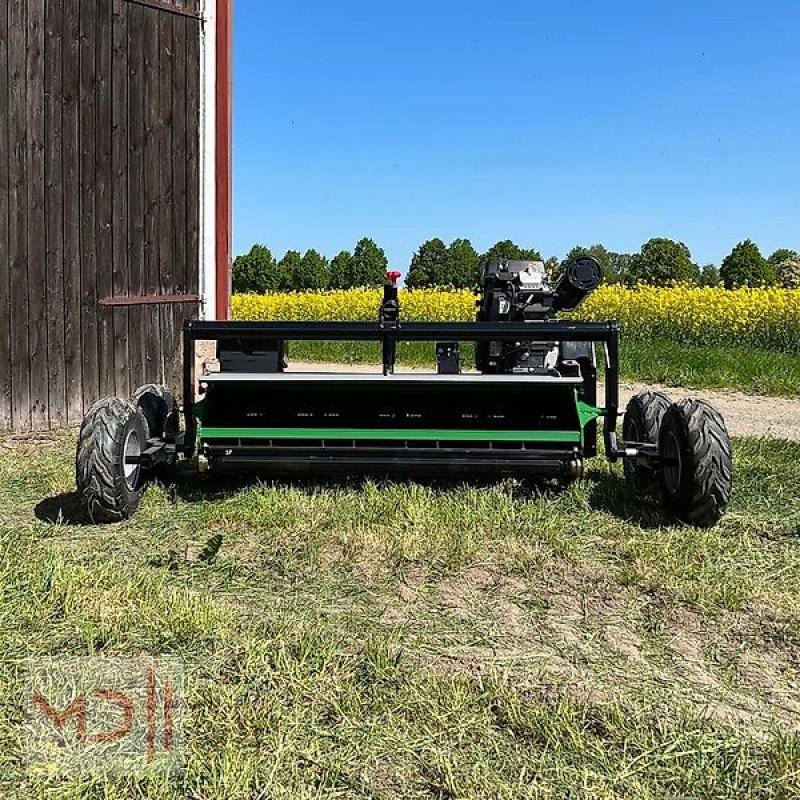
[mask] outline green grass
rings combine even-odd
[[[695,388],[722,388],[735,389],[748,393],[791,396],[800,395],[800,355],[744,346],[690,347],[657,340],[652,342],[628,341],[623,343],[621,357],[621,372],[626,379],[647,383],[652,382]]]
[[[712,388],[735,389],[751,393],[792,396],[800,395],[800,355],[748,347],[691,347],[664,340],[647,342],[631,339],[622,342],[620,367],[623,380],[635,382],[653,382],[690,388]],[[380,347],[374,343],[299,342],[290,344],[290,358],[295,360],[340,363],[380,363]],[[398,349],[398,363],[408,366],[433,366],[435,362],[434,344],[401,343]],[[462,360],[466,366],[474,362],[471,345],[462,345]]]
[[[72,434],[34,440],[0,440],[0,796],[12,798],[422,798],[536,798],[798,797],[800,751],[800,446],[782,441],[737,440],[734,506],[719,527],[705,531],[672,525],[653,504],[635,499],[602,461],[593,462],[590,479],[556,495],[515,484],[346,484],[223,482],[184,475],[174,486],[151,488],[137,517],[119,526],[84,525],[72,492]],[[187,664],[187,771],[181,779],[91,778],[64,780],[25,776],[21,719],[23,658],[48,654],[177,655]]]

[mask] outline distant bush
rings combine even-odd
[[[706,264],[701,271],[699,281],[699,285],[709,287],[716,287],[722,285],[722,279],[719,268],[712,264]]]
[[[755,243],[748,239],[737,244],[723,262],[720,271],[724,284],[726,288],[770,286],[776,283],[775,269],[763,256]]]
[[[237,293],[246,293],[250,292],[258,294],[284,289],[277,275],[277,266],[270,250],[264,246],[256,243],[246,255],[239,256],[233,261],[232,276],[233,291]]]
[[[639,252],[631,258],[627,278],[632,282],[643,282],[655,286],[666,286],[675,282],[697,283],[700,276],[700,270],[692,260],[690,250],[685,244],[665,238],[653,238],[644,244]]]
[[[776,267],[776,275],[778,283],[784,288],[789,289],[800,289],[800,257],[794,256],[778,263]]]

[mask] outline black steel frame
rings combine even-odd
[[[617,321],[593,322],[554,320],[527,322],[502,322],[446,323],[408,322],[383,317],[378,322],[243,322],[186,320],[183,331],[183,408],[185,427],[182,450],[187,457],[194,457],[197,437],[197,425],[193,411],[195,400],[195,342],[203,340],[248,339],[287,341],[374,341],[382,344],[384,373],[393,372],[397,342],[405,341],[507,341],[522,342],[577,341],[603,343],[605,352],[605,411],[603,432],[606,455],[612,462],[621,457],[634,457],[633,453],[617,448],[616,426],[619,408],[619,327]]]

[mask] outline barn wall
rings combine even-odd
[[[198,0],[4,0],[0,16],[0,108],[8,107],[0,119],[0,429],[23,431],[79,422],[86,407],[105,394],[128,395],[136,386],[149,382],[171,382],[182,320],[197,313],[200,213],[200,144],[199,139],[201,26]]]

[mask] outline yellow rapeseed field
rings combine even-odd
[[[605,285],[591,295],[576,315],[586,319],[618,319],[625,335],[632,338],[664,338],[683,343],[704,344],[745,344],[792,352],[800,352],[800,290],[773,288],[742,288],[733,290],[679,285],[667,289],[641,285],[633,288],[618,285]],[[381,297],[381,289],[355,289],[351,290],[233,296],[234,319],[261,320],[375,320]],[[476,296],[469,290],[419,289],[401,291],[403,318],[411,320],[444,321],[465,321],[474,319]]]
[[[232,302],[233,318],[240,320],[299,320],[365,321],[376,319],[382,296],[382,289],[352,289],[312,292],[271,293],[264,295],[234,295]],[[405,291],[401,289],[401,300],[403,319],[429,321],[465,321],[475,318],[475,294],[469,290],[418,289]]]

